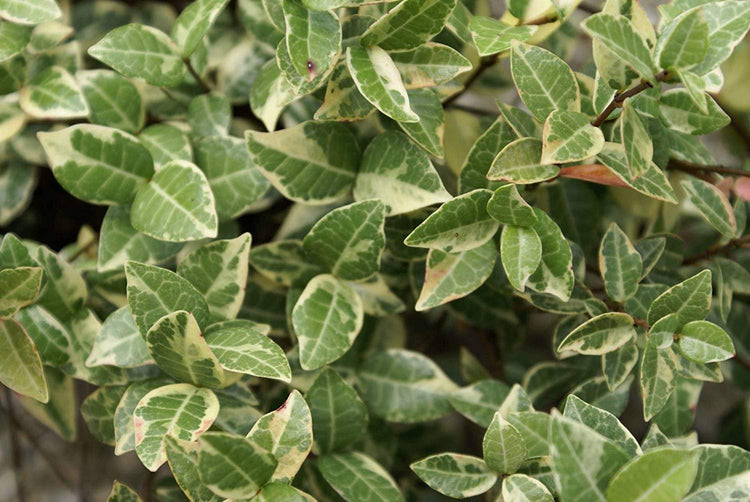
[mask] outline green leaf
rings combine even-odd
[[[194,164],[184,161],[172,161],[161,167],[152,178],[150,182],[138,190],[132,205],[131,220],[133,227],[145,234],[160,240],[178,242],[217,236],[218,226],[214,197],[204,173]]]
[[[291,381],[291,370],[283,350],[272,340],[267,335],[267,327],[263,330],[249,321],[245,321],[245,326],[225,326],[221,323],[208,328],[204,336],[206,343],[224,369],[235,372],[244,373],[263,378],[277,379],[286,382]]]
[[[560,352],[570,350],[587,355],[601,355],[617,349],[632,339],[636,334],[633,325],[633,320],[628,314],[611,312],[596,316],[577,327],[562,341],[557,349]]]
[[[251,158],[267,179],[286,197],[294,201],[308,204],[323,205],[343,198],[353,187],[360,158],[360,150],[355,137],[345,125],[331,122],[305,122],[294,127],[273,133],[245,132]]]
[[[670,89],[662,94],[659,99],[659,111],[662,118],[672,130],[687,134],[702,135],[721,129],[730,123],[730,118],[712,98],[706,97],[709,112],[705,113],[694,103],[687,89]]]
[[[580,100],[578,87],[573,72],[564,61],[549,51],[538,47],[516,42],[512,44],[511,55],[511,73],[521,99],[538,121],[544,122],[550,113],[556,110],[569,111],[580,111]]]
[[[278,502],[282,501],[287,502],[316,502],[316,500],[308,494],[297,489],[289,485],[281,483],[271,483],[265,485],[254,499],[258,502]]]
[[[655,49],[654,57],[662,68],[687,69],[701,62],[707,54],[709,42],[708,35],[709,29],[704,17],[702,8],[694,8],[680,15],[669,23],[662,31]]]
[[[618,58],[642,77],[655,84],[654,75],[655,71],[651,53],[644,38],[631,21],[625,16],[601,12],[588,17],[582,24],[583,30],[593,38],[598,40]]]
[[[707,85],[703,78],[689,71],[677,70],[676,74],[680,81],[682,81],[692,101],[702,113],[707,114],[708,112],[708,102],[705,94]]]
[[[552,418],[550,429],[550,440],[551,458],[556,471],[555,476],[558,483],[559,497],[564,500],[575,499],[590,501],[605,501],[605,491],[609,480],[619,467],[626,463],[629,457],[616,443],[588,427],[556,413]]]
[[[649,169],[639,177],[631,180],[630,168],[627,159],[627,155],[623,146],[615,143],[606,143],[597,156],[597,160],[610,170],[610,171],[626,185],[643,194],[661,200],[677,204],[677,199],[673,190],[664,172],[651,161]]]
[[[472,38],[480,56],[487,56],[507,51],[511,48],[511,40],[524,41],[531,37],[537,30],[538,26],[513,26],[493,18],[478,15],[472,17],[469,24]]]
[[[360,387],[364,399],[372,413],[389,421],[408,423],[424,422],[442,417],[452,410],[449,397],[457,387],[433,361],[419,353],[400,349],[391,349],[368,357],[361,366],[358,374]]]
[[[497,251],[495,243],[491,240],[478,247],[456,253],[446,253],[437,249],[432,249],[428,255],[424,282],[415,307],[417,311],[427,310],[463,297],[474,291],[482,285],[491,274],[497,257]]]
[[[440,453],[423,459],[410,465],[411,469],[427,484],[436,491],[453,498],[465,498],[479,495],[489,490],[494,484],[497,479],[497,475],[489,469],[483,460],[472,456],[453,453]]]
[[[59,18],[62,14],[60,9],[55,0],[0,0],[0,17],[12,22],[25,25],[36,25],[43,22]]]
[[[259,490],[272,476],[277,466],[277,461],[272,454],[255,442],[242,437],[220,432],[209,432],[200,437],[200,447],[198,455],[199,471],[201,482],[219,496],[226,498],[233,498],[240,499],[253,497]]]
[[[711,270],[704,270],[667,290],[654,300],[649,309],[647,319],[649,324],[653,325],[656,321],[669,314],[674,313],[678,315],[680,326],[692,321],[705,319],[709,312],[711,300]]]
[[[410,106],[419,118],[419,122],[398,122],[398,127],[403,131],[416,143],[427,152],[434,156],[442,159],[444,155],[443,141],[445,125],[445,115],[439,95],[432,89],[414,89],[407,90]]]
[[[596,407],[571,394],[567,398],[565,402],[564,412],[564,416],[589,427],[603,436],[613,441],[626,453],[631,456],[642,454],[640,447],[635,439],[625,426],[612,413]]]
[[[18,321],[11,319],[0,319],[0,346],[4,355],[0,363],[0,379],[1,383],[16,392],[30,397],[45,404],[50,400],[45,375],[39,353],[34,343]]]
[[[456,5],[456,0],[405,0],[395,7],[370,26],[366,32],[362,35],[361,42],[365,47],[377,45],[386,50],[393,51],[411,49],[419,46],[439,33],[443,28],[448,17]]]
[[[44,278],[46,282],[36,302],[39,306],[43,307],[60,320],[65,321],[69,319],[81,309],[85,302],[88,294],[86,283],[78,271],[58,254],[54,253],[44,246],[39,246],[36,253],[35,258],[44,271]]]
[[[498,222],[491,218],[487,211],[487,204],[493,193],[488,190],[478,189],[463,195],[458,196],[444,203],[409,235],[404,241],[407,246],[428,248],[442,251],[446,253],[466,251],[480,246],[491,240],[499,226]]]
[[[520,291],[524,291],[526,283],[529,278],[540,265],[542,257],[542,243],[537,233],[531,228],[512,225],[506,225],[503,229],[500,244],[500,254],[504,270],[512,286]]]
[[[247,434],[251,429],[254,423],[262,416],[262,412],[254,407],[260,403],[254,393],[248,387],[248,383],[253,379],[249,377],[243,377],[238,374],[232,374],[230,381],[240,378],[234,384],[214,391],[220,403],[220,411],[214,424],[226,432],[237,434]],[[220,324],[238,324],[242,323],[255,324],[251,321],[238,320]]]
[[[504,404],[500,411],[503,416],[522,436],[527,448],[527,458],[532,458],[545,456],[549,455],[549,446],[548,431],[551,419],[550,415],[545,413],[533,411],[528,400],[528,396],[524,396],[517,404],[519,408],[528,406],[529,410],[518,411],[511,408],[511,412],[506,412]],[[510,393],[509,398],[514,395]]]
[[[44,371],[50,401],[44,404],[32,398],[19,394],[15,396],[23,407],[29,414],[66,441],[75,441],[77,434],[77,410],[73,379],[64,373],[46,365]]]
[[[299,341],[300,362],[303,369],[310,370],[318,368],[338,359],[350,348],[362,326],[363,318],[362,302],[351,287],[330,275],[324,274],[317,276],[308,283],[295,305],[292,314],[292,322]]]
[[[486,177],[493,160],[499,151],[516,138],[516,134],[506,120],[498,117],[476,141],[469,152],[461,168],[458,193],[463,194],[475,189],[482,188],[494,189],[498,187],[499,182],[488,181]],[[540,155],[541,157],[541,144],[540,146]]]
[[[623,107],[620,125],[621,141],[624,149],[628,167],[631,178],[637,178],[645,174],[650,168],[653,156],[653,145],[651,136],[645,125],[639,116],[637,111],[632,105],[630,100],[626,100]]]
[[[303,247],[306,254],[311,260],[337,277],[347,280],[364,280],[377,272],[385,245],[384,223],[385,219],[385,205],[379,200],[366,200],[344,206],[331,211],[317,222],[303,240]]]
[[[80,124],[54,132],[40,132],[38,136],[54,175],[58,182],[69,192],[80,199],[96,204],[121,205],[131,202],[139,189],[144,186],[154,174],[153,161],[148,151],[140,143],[137,138],[116,129],[97,125]]]
[[[186,383],[180,383],[161,387],[151,391],[142,398],[134,410],[133,418],[135,437],[135,451],[145,467],[154,472],[166,461],[166,453],[163,438],[167,435],[186,441],[194,441],[211,426],[219,411],[219,401],[209,389],[198,388]]]
[[[623,383],[631,373],[638,361],[638,349],[635,343],[627,343],[615,350],[602,355],[602,372],[606,379],[609,388],[612,392]]]
[[[496,412],[484,436],[482,445],[484,459],[489,468],[500,474],[513,474],[527,457],[526,445],[523,437],[516,428],[503,418],[500,413]]]
[[[419,122],[419,116],[411,109],[408,96],[397,67],[386,51],[377,46],[366,48],[352,46],[347,49],[346,58],[348,70],[359,92],[374,106],[380,111],[391,118],[399,122]]]
[[[641,275],[643,266],[641,257],[626,235],[616,223],[612,223],[603,237],[599,251],[599,266],[607,294],[612,300],[621,303],[633,296],[636,292]]]
[[[186,133],[176,126],[165,123],[158,123],[145,128],[138,137],[141,142],[151,154],[157,170],[173,160],[179,160],[192,162],[193,158],[193,153],[191,145]]]
[[[88,70],[77,72],[76,77],[79,82],[90,111],[90,119],[92,123],[119,129],[132,134],[139,132],[145,126],[145,101],[137,87],[127,79],[116,73],[108,70]]]
[[[543,131],[543,145],[541,163],[546,164],[576,162],[592,157],[601,151],[604,144],[604,137],[601,129],[592,126],[587,115],[578,112],[561,110],[555,110],[547,117]]]
[[[167,459],[171,472],[180,488],[190,500],[194,501],[219,502],[224,499],[215,494],[201,483],[199,478],[198,457],[199,445],[195,442],[184,441],[171,436],[164,436],[164,442]]]
[[[514,475],[504,478],[502,486],[502,500],[505,502],[553,502],[553,497],[543,483],[532,477],[522,474],[514,474]]]
[[[697,452],[664,447],[648,451],[630,461],[613,477],[607,490],[607,500],[612,502],[631,501],[636,498],[657,500],[667,502],[679,502],[690,488],[696,476],[699,456]]]
[[[248,271],[248,258],[251,241],[250,233],[245,233],[234,239],[213,241],[198,248],[181,260],[177,268],[177,273],[188,280],[205,299],[208,305],[211,319],[215,321],[234,319],[240,310],[244,296],[244,287],[247,281]]]
[[[87,396],[85,400],[81,403],[81,414],[90,432],[98,441],[111,446],[115,446],[114,417],[117,406],[128,386],[111,386],[107,385],[99,388]]]
[[[249,257],[250,264],[259,272],[272,281],[288,287],[304,287],[314,276],[324,273],[322,269],[308,259],[303,248],[302,241],[290,239],[291,240],[281,240],[254,247],[250,250]]]
[[[546,165],[541,162],[543,147],[543,142],[535,138],[521,138],[507,144],[495,157],[486,176],[490,180],[504,180],[512,183],[525,184],[537,183],[556,177],[559,171],[558,167],[554,165]]]
[[[695,447],[693,451],[699,452],[698,467],[697,474],[688,495],[684,500],[688,502],[696,502],[707,499],[722,500],[735,495],[741,497],[746,496],[750,491],[748,487],[748,480],[750,468],[750,454],[745,450],[733,445],[700,445]]]
[[[708,25],[708,50],[704,60],[693,70],[700,75],[704,75],[716,68],[731,55],[735,47],[745,36],[750,26],[750,5],[744,2],[721,1],[709,3],[702,6],[703,14]]]
[[[477,381],[470,385],[454,391],[450,397],[451,404],[458,412],[482,427],[488,427],[492,421],[495,413],[504,402],[509,393],[509,389],[507,385],[497,380],[490,379],[488,375],[481,375],[482,380]]]
[[[317,76],[326,72],[334,62],[341,48],[341,26],[338,19],[334,13],[329,11],[314,11],[306,9],[299,0],[283,0],[282,4],[285,16],[286,32],[286,43],[295,71],[301,76],[310,81],[314,80]]]
[[[327,85],[325,96],[321,105],[314,115],[315,120],[355,121],[364,119],[370,115],[375,109],[370,103],[359,91],[347,68],[346,61],[341,60],[334,68]]]
[[[293,479],[307,457],[312,447],[313,431],[313,425],[311,411],[301,394],[297,390],[293,390],[285,402],[277,409],[261,417],[255,424],[247,436],[251,441],[264,448],[274,456],[278,463],[270,479],[272,481],[289,482]]]
[[[31,117],[38,119],[55,119],[60,120],[82,118],[89,116],[89,108],[82,91],[75,79],[66,69],[58,66],[52,66],[45,69],[29,80],[19,93],[19,103],[24,112]]]
[[[119,456],[126,452],[133,451],[135,447],[135,432],[133,420],[133,413],[136,407],[142,398],[151,391],[167,384],[172,383],[171,379],[163,378],[156,378],[135,382],[128,386],[118,404],[114,414],[114,423],[115,445],[114,453]]]
[[[197,0],[186,7],[180,14],[172,26],[171,33],[172,38],[180,49],[181,58],[188,58],[198,47],[204,37],[228,2],[228,0]]]
[[[349,502],[403,502],[404,498],[390,474],[374,460],[365,454],[357,452],[323,455],[318,462],[318,468],[325,479],[343,499]]]
[[[0,21],[0,61],[25,61],[24,58],[10,59],[23,51],[29,43],[32,33],[31,27],[4,21]],[[23,75],[16,75],[15,71],[8,77],[15,78],[23,78]],[[14,90],[22,86],[23,82],[16,83]],[[25,70],[25,62],[22,69]]]
[[[367,408],[355,390],[334,370],[326,367],[318,376],[306,394],[312,416],[314,437],[319,451],[324,454],[347,450],[360,441],[367,433],[368,417]]]
[[[554,295],[563,301],[568,301],[572,292],[575,280],[572,270],[572,253],[568,244],[558,225],[542,210],[534,208],[538,220],[532,227],[539,237],[542,243],[542,258],[539,268],[532,274],[527,283],[532,290],[542,293],[548,293]]]
[[[734,346],[730,337],[722,328],[708,321],[699,320],[689,322],[683,326],[679,334],[679,347],[683,354],[694,361],[701,363],[719,362],[730,358],[734,356],[735,352]]]
[[[643,402],[644,420],[648,421],[663,408],[674,389],[677,370],[674,353],[671,348],[660,348],[653,342],[649,340],[644,349],[640,365],[640,385]]]
[[[681,184],[687,194],[689,199],[696,207],[705,220],[715,229],[724,236],[730,239],[734,237],[737,230],[736,222],[733,210],[727,196],[718,188],[712,184],[696,178],[691,177],[682,181]]]
[[[294,90],[291,85],[283,75],[275,59],[271,59],[264,64],[258,71],[256,78],[252,84],[250,92],[250,105],[253,112],[263,123],[268,131],[274,131],[278,119],[285,107],[297,98]]]
[[[167,35],[157,29],[136,23],[119,27],[111,31],[102,39],[88,50],[89,55],[128,77],[141,78],[151,85],[162,87],[173,87],[182,83],[186,75],[186,67],[181,58],[179,50]]]
[[[532,207],[523,199],[515,185],[510,184],[499,187],[487,203],[487,210],[491,217],[503,224],[525,227],[533,225],[537,219]]]
[[[160,241],[139,232],[132,227],[130,220],[131,213],[129,206],[112,206],[107,211],[102,222],[98,247],[97,268],[98,272],[107,272],[121,269],[128,260],[136,261],[146,264],[156,264],[161,263],[176,255],[183,248],[182,244]]]
[[[460,53],[449,46],[432,42],[428,42],[411,50],[394,52],[390,55],[401,75],[403,83],[407,89],[417,89],[427,87],[434,87],[449,81],[472,68],[470,61]]]
[[[0,318],[8,318],[12,317],[23,307],[33,302],[38,296],[40,289],[43,275],[41,267],[18,267],[2,270],[0,270]]]
[[[86,361],[87,366],[94,366],[109,365],[126,368],[142,366],[153,362],[143,338],[138,329],[127,305],[117,310],[108,316],[97,335],[92,349]]]
[[[192,383],[197,386],[212,387],[220,387],[224,386],[226,378],[218,359],[212,352],[205,340],[195,319],[188,311],[178,311],[161,317],[150,329],[147,334],[146,341],[149,352],[157,364],[163,371],[177,380]]]
[[[361,201],[369,199],[380,199],[386,204],[389,216],[410,212],[430,205],[447,201],[450,197],[428,156],[403,134],[395,131],[386,131],[375,138],[365,150],[357,177],[354,192],[355,199]]]
[[[125,271],[127,279],[127,289],[128,305],[141,334],[145,338],[148,331],[159,319],[180,309],[191,313],[195,318],[200,326],[207,326],[209,318],[208,307],[203,297],[187,280],[168,270],[136,262],[130,261],[125,264]]]
[[[202,94],[190,100],[188,108],[187,117],[188,122],[194,134],[201,137],[222,136],[227,136],[231,122],[232,116],[231,104],[227,98],[218,94],[212,93],[210,94]]]

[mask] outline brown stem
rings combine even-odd
[[[6,406],[6,412],[8,423],[8,431],[13,467],[16,486],[16,494],[18,502],[25,502],[26,498],[23,483],[23,471],[22,456],[16,428],[16,419],[13,411],[12,392],[6,386],[5,390]]]
[[[715,245],[710,247],[704,251],[683,259],[682,265],[691,265],[708,259],[718,254],[725,254],[735,249],[742,247],[750,242],[750,235],[747,235],[740,238],[730,240],[728,243],[721,245]]]
[[[160,88],[165,95],[172,101],[179,105],[179,106],[183,108],[187,108],[187,106],[165,88],[161,87],[163,88]]]
[[[742,169],[732,168],[719,165],[703,165],[672,159],[667,166],[668,169],[682,171],[690,174],[703,173],[713,173],[734,176],[750,176],[750,171],[746,171]]]
[[[200,76],[194,68],[190,60],[186,58],[183,60],[188,70],[188,71],[201,88],[204,93],[211,92],[211,88]]]
[[[153,484],[155,476],[155,472],[146,469],[146,473],[144,479],[142,487],[142,498],[143,502],[151,502],[153,499],[152,495],[153,489]]]
[[[621,93],[616,94],[607,106],[591,124],[596,127],[600,127],[616,108],[620,107],[626,99],[634,96],[654,86],[649,82],[643,79],[642,82],[628,90]],[[654,75],[654,79],[658,82],[661,82],[667,79],[668,75],[668,71],[664,70]]]
[[[470,88],[475,82],[478,79],[499,60],[499,53],[497,53],[488,58],[482,59],[477,67],[465,82],[463,88],[448,98],[443,103],[444,107],[450,106],[457,99],[470,89]]]

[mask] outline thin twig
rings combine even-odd
[[[682,265],[691,265],[705,260],[719,254],[725,254],[730,252],[735,249],[742,247],[750,242],[750,234],[743,237],[731,240],[725,244],[721,245],[715,245],[710,247],[704,251],[683,259]]]
[[[152,495],[153,489],[153,484],[155,473],[147,469],[144,479],[142,487],[142,500],[145,502],[151,502],[153,499]]]
[[[68,262],[72,263],[79,257],[89,250],[93,246],[98,243],[98,239],[99,238],[95,237],[86,244],[78,249],[68,260]]]
[[[682,171],[690,174],[701,173],[713,173],[734,176],[750,176],[750,171],[746,171],[742,169],[732,168],[720,165],[703,165],[672,159],[667,166],[668,169]]]
[[[211,88],[200,76],[194,68],[190,60],[186,58],[187,59],[183,59],[188,71],[201,88],[204,93],[211,92]]]
[[[170,92],[165,88],[161,87],[162,92],[171,100],[177,104],[181,107],[187,109],[187,105],[178,99]]]
[[[23,483],[23,463],[20,445],[18,441],[15,416],[13,411],[12,394],[9,388],[5,387],[6,409],[6,413],[8,424],[8,430],[14,474],[16,486],[16,494],[18,502],[25,502],[26,498]]]
[[[456,100],[471,88],[472,85],[490,68],[496,64],[499,59],[499,52],[487,58],[481,60],[477,67],[464,83],[464,87],[460,90],[448,98],[443,103],[443,107],[448,107]]]
[[[642,80],[642,82],[628,90],[621,93],[616,94],[604,110],[591,123],[594,127],[600,127],[616,108],[620,107],[626,99],[634,96],[654,86],[648,80]],[[654,75],[655,82],[661,82],[667,79],[669,73],[665,70]]]

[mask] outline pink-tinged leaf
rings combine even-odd
[[[587,164],[583,165],[570,166],[560,169],[559,176],[569,178],[577,179],[605,185],[629,188],[629,186],[613,173],[605,166],[599,164]]]

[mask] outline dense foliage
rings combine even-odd
[[[750,499],[749,415],[744,392],[750,390],[750,234],[746,233],[750,192],[749,162],[750,0],[677,0],[658,6],[620,0],[590,4],[576,0],[380,0],[198,0],[191,2],[0,0],[0,224],[9,228],[0,241],[0,381],[9,389],[4,404],[12,426],[20,412],[32,415],[67,441],[76,441],[78,412],[92,435],[121,455],[129,452],[160,479],[140,494],[117,481],[109,500],[391,502],[475,497],[490,501],[717,501]],[[100,223],[51,199],[35,205],[34,186],[47,172],[74,198],[107,209]],[[77,241],[55,252],[38,227],[59,210],[81,225]],[[700,444],[692,425],[705,387],[724,407],[706,415],[705,436],[728,444]],[[90,392],[77,407],[75,389]]]

